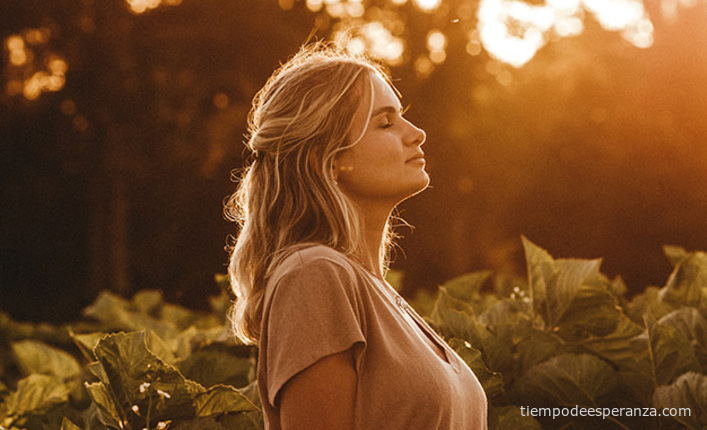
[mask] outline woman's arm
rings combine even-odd
[[[354,407],[357,379],[352,350],[348,350],[325,357],[292,378],[283,388],[280,395],[280,417],[282,429],[289,430],[312,429],[349,430],[353,428],[354,418]]]

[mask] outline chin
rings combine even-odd
[[[413,188],[411,188],[411,192],[409,194],[406,198],[408,198],[416,195],[422,192],[427,189],[430,183],[430,181],[429,177],[425,172],[424,177],[425,175],[424,179],[421,179],[419,183]]]

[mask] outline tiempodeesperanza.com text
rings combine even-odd
[[[557,407],[549,408],[520,406],[521,416],[542,417],[551,417],[555,419],[559,417],[602,417],[603,420],[609,417],[684,417],[692,416],[690,408],[665,408],[661,409],[648,407],[644,408],[591,408],[575,406],[573,407]]]

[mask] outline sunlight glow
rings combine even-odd
[[[310,11],[314,12],[318,12],[323,8],[324,4],[323,0],[306,0],[306,6]]]
[[[4,44],[7,49],[7,59],[10,66],[5,71],[7,82],[5,86],[5,93],[10,96],[16,96],[22,94],[27,100],[35,100],[44,92],[55,92],[61,90],[65,84],[65,75],[68,69],[68,65],[62,57],[48,50],[46,44],[49,40],[50,32],[46,27],[36,29],[27,29],[21,34],[14,34],[6,38]]]
[[[424,11],[433,11],[437,9],[440,5],[441,4],[441,0],[414,0],[415,5]]]
[[[518,0],[481,0],[478,11],[480,41],[491,56],[515,67],[521,67],[531,59],[553,36],[566,37],[580,35],[584,28],[583,17],[585,12],[591,13],[605,30],[620,32],[621,36],[636,47],[645,48],[653,45],[653,25],[649,18],[641,0],[547,0],[545,4],[534,5]]]
[[[586,9],[591,12],[605,30],[612,31],[623,30],[634,25],[644,17],[645,11],[641,0],[583,0],[583,4]]]
[[[441,31],[437,30],[433,30],[428,33],[427,38],[427,48],[429,52],[429,57],[432,62],[436,64],[442,64],[446,59],[446,55],[447,39],[445,35]]]
[[[512,0],[482,0],[478,11],[480,34],[480,40],[488,52],[494,57],[515,67],[520,67],[529,61],[545,43],[543,32],[547,30],[553,21],[543,9],[549,8],[545,6],[532,6],[520,1]]]
[[[382,23],[377,21],[372,21],[365,24],[348,28],[342,27],[334,31],[332,38],[342,46],[345,46],[350,52],[359,54],[363,52],[367,52],[374,58],[385,61],[388,64],[394,66],[402,64],[405,47],[404,39],[396,36]]]
[[[181,4],[182,0],[125,0],[130,7],[132,12],[138,14],[144,13],[149,10],[157,8],[161,4],[171,6],[176,6]]]

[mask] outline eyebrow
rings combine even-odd
[[[372,112],[371,117],[372,118],[373,118],[383,113],[399,113],[403,111],[402,107],[398,108],[393,106],[387,105],[389,106],[384,106],[377,109]]]

